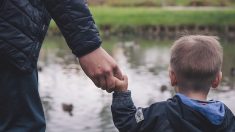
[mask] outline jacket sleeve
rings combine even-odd
[[[99,33],[92,16],[86,4],[85,0],[43,0],[44,4],[52,18],[53,18],[65,38],[66,41],[74,54],[78,57],[80,57],[100,47],[101,43],[101,40],[99,36]]]
[[[152,111],[154,110],[150,108],[152,107],[146,108],[136,108],[132,100],[130,91],[126,92],[115,92],[113,95],[113,100],[111,108],[113,119],[115,125],[120,132],[136,132],[147,131],[151,129],[152,125],[156,124],[156,121],[159,119],[152,113],[157,113]]]

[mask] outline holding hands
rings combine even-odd
[[[122,75],[122,73],[118,66],[117,65],[116,61],[102,48],[101,47],[88,54],[79,58],[79,61],[82,68],[87,76],[93,81],[96,86],[105,90],[108,92],[116,91],[116,89],[120,89],[123,90],[126,85],[127,88],[127,77]]]
[[[123,75],[123,80],[120,80],[116,78],[115,81],[115,86],[114,91],[117,92],[126,92],[128,89],[128,77],[125,75]]]

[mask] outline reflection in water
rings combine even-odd
[[[104,104],[102,109],[101,110],[99,114],[100,121],[100,125],[99,127],[101,132],[107,132],[109,129],[109,132],[115,131],[113,128],[113,123],[112,118],[111,111],[110,107],[111,103],[106,103],[108,104]]]
[[[50,116],[49,111],[53,110],[52,106],[51,102],[52,104],[52,98],[50,96],[46,96],[46,95],[42,97],[41,96],[41,100],[44,108],[44,113],[47,121],[51,120],[50,119]]]
[[[233,66],[230,71],[230,77],[231,75],[230,79],[230,83],[229,81],[230,87],[231,89],[235,89],[234,85],[235,87],[235,68]]]
[[[94,85],[81,69],[75,56],[73,56],[62,38],[51,38],[46,40],[45,44],[42,50],[39,63],[40,69],[39,75],[40,79],[40,91],[47,121],[47,132],[62,132],[66,131],[71,132],[117,132],[113,124],[110,106],[111,104],[112,95],[98,89]],[[129,79],[129,89],[132,91],[133,99],[137,106],[145,107],[157,101],[163,101],[175,94],[169,83],[167,70],[169,58],[169,42],[164,42],[141,40],[122,42],[116,42],[113,40],[107,40],[103,45],[105,48],[117,61],[124,73],[128,75]],[[233,67],[235,67],[235,54],[234,52],[235,46],[226,43],[224,46],[224,67],[223,65],[224,78],[220,88],[217,90],[212,90],[209,97],[223,101],[226,104],[235,112],[234,98],[235,90],[231,90],[234,86],[235,79]],[[72,115],[74,116],[68,116],[68,113]]]

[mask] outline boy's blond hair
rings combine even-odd
[[[190,36],[185,36],[180,38],[176,41],[175,41],[173,47],[172,45],[171,52],[170,65],[177,77],[180,81],[178,82],[180,86],[181,87],[190,88],[196,91],[208,91],[211,85],[211,82],[221,70],[223,58],[223,50],[219,42],[218,41],[217,37],[212,36],[194,35],[188,35]]]

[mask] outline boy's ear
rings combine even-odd
[[[172,86],[176,86],[177,84],[177,80],[175,72],[170,68],[172,67],[169,67],[168,70],[171,83]]]
[[[216,77],[212,82],[212,88],[217,88],[220,83],[222,79],[222,72],[220,71],[216,76]]]

